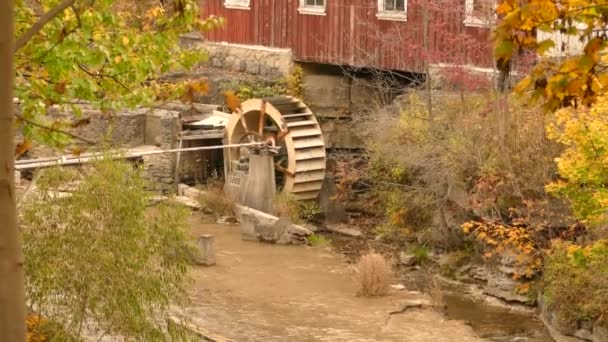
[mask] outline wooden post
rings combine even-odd
[[[200,265],[209,266],[215,265],[214,249],[213,247],[214,239],[213,235],[201,235],[197,242],[198,254],[195,260],[196,263]]]
[[[178,188],[180,181],[180,175],[181,151],[183,144],[183,139],[180,135],[179,140],[179,150],[177,153],[175,168],[174,176],[175,190],[177,194],[178,192]]]

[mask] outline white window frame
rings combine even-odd
[[[473,12],[474,12],[475,0],[465,0],[465,18],[463,22],[465,26],[469,27],[473,27],[488,28],[493,21],[488,18],[482,18],[475,16]],[[494,12],[493,20],[497,19],[496,18],[496,14]],[[495,1],[493,5],[494,7]]]
[[[318,5],[310,5],[306,4],[306,0],[300,0],[299,5],[298,11],[300,14],[317,15],[325,16],[326,15],[326,11],[327,1],[329,0],[324,0],[324,1],[322,6]]]
[[[235,9],[250,10],[250,0],[224,0],[224,8]]]
[[[378,19],[383,20],[403,21],[407,21],[408,0],[404,0],[404,11],[392,10],[388,11],[384,9],[385,4],[385,0],[378,0],[378,10],[376,16]]]

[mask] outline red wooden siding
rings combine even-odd
[[[465,0],[408,0],[407,21],[378,20],[377,15],[377,0],[327,0],[326,16],[298,14],[299,0],[251,0],[250,10],[224,8],[224,0],[202,0],[203,15],[218,15],[227,19],[226,28],[207,33],[208,40],[251,45],[261,45],[270,47],[291,48],[295,59],[300,61],[419,72],[423,70],[424,62],[454,64],[466,64],[483,67],[492,66],[490,35],[488,29],[467,27],[463,25]],[[426,10],[428,21],[428,48],[424,43],[424,14]]]

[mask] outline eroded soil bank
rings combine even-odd
[[[377,298],[367,298],[357,297],[352,268],[343,257],[328,247],[279,246],[241,240],[239,225],[222,225],[206,222],[198,215],[192,217],[193,236],[204,234],[214,234],[216,266],[195,268],[191,291],[192,302],[187,311],[193,322],[215,333],[237,341],[464,341],[481,341],[477,332],[463,321],[467,317],[451,320],[446,317],[467,316],[455,314],[446,316],[439,312],[429,309],[410,309],[398,314],[388,315],[393,311],[398,311],[407,303],[429,302],[429,298],[420,292],[409,289],[393,292],[388,296]],[[518,341],[543,341],[526,337],[516,337]],[[461,303],[451,308],[466,307],[471,303]],[[478,315],[484,313],[477,308]]]

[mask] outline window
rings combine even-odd
[[[324,15],[326,14],[326,0],[300,0],[300,5],[298,10],[301,14]]]
[[[407,17],[407,0],[378,0],[378,9],[377,18],[385,20],[393,20],[406,21]]]
[[[495,16],[495,0],[465,0],[465,16],[464,25],[472,27],[487,27]]]
[[[224,0],[224,5],[226,8],[237,9],[250,9],[250,0]]]

